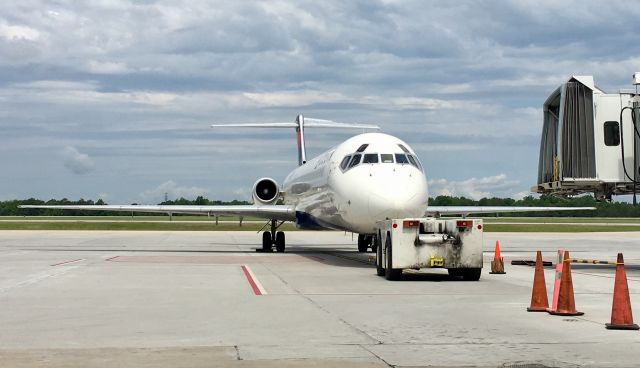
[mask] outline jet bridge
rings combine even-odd
[[[610,200],[612,195],[633,194],[640,190],[640,99],[636,92],[626,91],[609,94],[596,87],[592,76],[574,76],[560,86],[548,97],[543,106],[543,126],[541,138],[537,184],[531,188],[532,192],[569,196],[585,193],[593,193],[598,200]],[[640,73],[636,73],[633,80],[637,87],[640,83]]]

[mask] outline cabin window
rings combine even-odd
[[[355,154],[352,159],[350,163],[349,168],[351,168],[359,164],[361,159],[361,155],[359,154]]]
[[[377,163],[379,162],[378,158],[378,154],[365,154],[363,158],[363,164],[369,163],[372,164]]]
[[[394,162],[392,154],[381,154],[380,156],[382,164],[383,163],[392,163]]]
[[[340,165],[340,167],[343,171],[344,170],[346,169],[351,158],[351,157],[352,156],[348,155],[344,157]]]
[[[404,154],[395,154],[395,157],[396,163],[403,164],[408,164],[409,162],[406,155]]]
[[[368,146],[370,144],[363,144],[355,151],[359,153],[366,151],[365,150]]]
[[[618,146],[620,143],[620,138],[619,123],[616,121],[608,121],[604,123],[604,139],[605,145],[610,146]]]

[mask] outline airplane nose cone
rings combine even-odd
[[[369,197],[369,213],[372,220],[377,221],[387,219],[410,217],[418,216],[416,209],[420,206],[418,194],[407,190],[403,190],[393,191],[383,193],[377,192],[371,193]]]

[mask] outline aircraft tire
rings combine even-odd
[[[358,252],[365,253],[363,252],[367,252],[368,248],[367,237],[363,234],[359,234],[358,237],[358,243],[357,241],[358,247]]]
[[[382,263],[382,248],[380,244],[377,244],[380,242],[379,237],[375,237],[374,240],[374,245],[376,249],[376,272],[377,276],[385,276],[385,270]]]
[[[281,231],[280,231],[276,233],[275,245],[276,249],[277,252],[282,253],[285,251],[285,233]]]
[[[463,275],[463,270],[461,269],[455,268],[451,268],[453,269],[447,269],[449,276],[454,277],[459,277]]]
[[[386,279],[391,281],[400,279],[402,275],[402,269],[392,269],[392,245],[389,235],[385,242],[385,250],[386,260],[385,277]]]
[[[481,276],[481,268],[470,268],[466,269],[463,269],[462,276],[464,281],[479,281],[479,280]]]
[[[266,252],[270,252],[272,249],[271,231],[264,231],[262,237],[262,250]]]

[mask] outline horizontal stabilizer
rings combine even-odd
[[[379,126],[370,124],[362,124],[358,123],[354,124],[341,123],[329,120],[309,118],[305,118],[305,127],[322,128],[345,128],[362,129],[366,129],[379,130],[380,128]]]
[[[287,122],[283,123],[250,123],[228,124],[212,124],[211,127],[234,127],[257,128],[296,128],[298,125],[294,122]]]
[[[380,126],[369,124],[351,124],[339,123],[334,121],[322,119],[305,118],[301,115],[297,115],[295,122],[261,123],[220,124],[212,124],[211,127],[215,128],[219,127],[254,128],[295,128],[297,136],[298,152],[298,162],[300,166],[306,163],[306,145],[304,132],[305,128],[319,128],[342,129],[358,129],[365,130],[370,129],[375,130],[379,130]]]
[[[341,123],[329,120],[308,118],[304,117],[304,128],[323,128],[364,129],[379,130],[380,126],[369,124],[353,124]],[[299,123],[293,122],[283,122],[281,123],[245,123],[223,124],[212,124],[211,127],[228,127],[261,128],[297,128]]]

